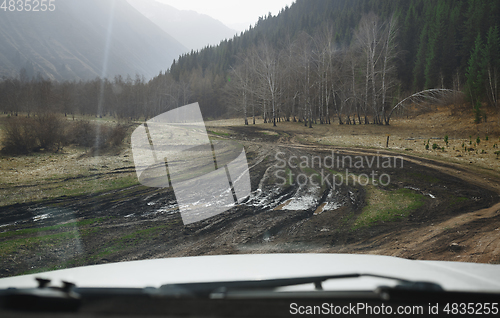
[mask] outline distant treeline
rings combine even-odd
[[[299,120],[329,123],[334,116],[341,123],[389,123],[391,109],[398,101],[416,92],[432,88],[448,88],[465,91],[478,123],[482,118],[481,105],[485,103],[498,108],[500,53],[499,44],[500,0],[416,0],[402,1],[380,0],[299,0],[289,8],[285,8],[276,16],[262,17],[250,30],[220,44],[182,55],[167,70],[148,82],[138,76],[134,78],[96,79],[92,81],[55,83],[39,78],[31,79],[22,74],[16,79],[5,79],[0,82],[0,110],[11,113],[22,112],[28,113],[48,109],[68,114],[77,113],[101,116],[110,115],[131,119],[148,118],[178,106],[198,101],[205,117],[218,117],[237,113],[245,117],[261,115],[267,120]]]
[[[66,116],[75,114],[90,115],[99,117],[106,116],[136,120],[143,117],[149,118],[155,115],[189,102],[192,96],[189,83],[179,82],[174,81],[170,76],[161,76],[148,82],[137,75],[134,80],[128,76],[125,80],[121,77],[116,77],[112,80],[96,78],[90,81],[70,82],[53,82],[39,76],[33,79],[29,79],[21,75],[18,79],[5,79],[0,82],[0,110],[16,117],[20,112],[27,115],[43,113],[62,113]]]

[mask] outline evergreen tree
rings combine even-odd
[[[415,91],[422,90],[424,85],[424,81],[425,61],[426,61],[425,56],[427,49],[427,37],[428,39],[427,32],[428,26],[426,25],[420,35],[419,43],[418,48],[418,53],[417,51],[415,66],[413,70],[413,90]]]
[[[481,36],[478,32],[475,42],[468,64],[466,75],[467,80],[466,85],[466,92],[467,96],[474,107],[475,122],[478,123],[481,121],[481,99],[484,93],[484,73],[485,65],[483,57],[483,45]]]
[[[439,86],[439,82],[441,62],[443,39],[445,29],[444,24],[444,20],[446,15],[446,3],[443,1],[439,1],[435,12],[429,27],[429,38],[426,52],[426,64],[424,73],[425,79],[424,87],[427,89]]]

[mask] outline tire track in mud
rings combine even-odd
[[[390,255],[415,259],[431,259],[480,262],[487,263],[500,263],[500,174],[495,171],[489,171],[473,167],[467,168],[460,164],[429,159],[402,153],[379,149],[375,150],[351,147],[340,147],[298,142],[295,136],[287,138],[279,138],[278,143],[286,143],[278,146],[292,149],[310,151],[317,153],[335,151],[343,154],[356,155],[389,156],[401,156],[407,162],[432,169],[459,179],[465,182],[494,192],[489,207],[467,212],[433,223],[416,226],[404,226],[406,233],[399,230],[390,230],[385,233],[361,240],[356,243],[333,248],[319,248],[315,252],[357,252]]]
[[[288,138],[281,138],[277,141],[283,143],[288,143],[288,145],[280,145],[296,149],[319,151],[340,151],[338,152],[354,155],[376,155],[401,156],[407,161],[438,170],[451,175],[459,175],[458,178],[468,182],[472,182],[479,186],[486,187],[500,194],[500,172],[492,170],[488,171],[478,168],[475,173],[465,168],[462,164],[440,161],[388,150],[380,149],[370,149],[351,147],[327,146],[316,143],[312,143],[298,142],[296,135]],[[477,176],[478,172],[482,176]],[[486,177],[485,173],[489,174]],[[471,166],[470,168],[475,168]]]

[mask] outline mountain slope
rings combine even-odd
[[[58,80],[74,80],[94,78],[98,76],[112,77],[116,75],[132,75],[139,74],[149,78],[168,68],[174,59],[187,49],[142,15],[125,1],[105,0],[66,0],[57,2],[55,12],[18,12],[0,11],[0,77],[17,76],[22,68],[26,68],[28,76],[34,76],[38,73],[47,78]]]
[[[207,46],[219,44],[222,39],[231,38],[238,32],[229,28],[221,22],[206,15],[197,13],[193,11],[179,10],[169,5],[152,0],[126,0],[136,9],[185,46],[190,50],[197,50]]]

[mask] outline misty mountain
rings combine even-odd
[[[207,15],[201,14],[194,11],[180,10],[166,4],[158,2],[154,0],[126,0],[135,8],[186,47],[190,50],[196,50],[201,49],[209,45],[216,45],[226,38],[231,38],[238,32],[231,29],[218,20],[214,19]]]
[[[112,77],[119,75],[133,77],[137,74],[150,78],[169,68],[173,60],[187,50],[185,47],[136,10],[124,0],[66,0],[56,2],[56,10],[52,12],[0,11],[0,77],[18,76],[21,69],[26,69],[28,76],[35,76],[39,73],[44,77],[56,80],[68,80],[91,79],[99,76]]]

